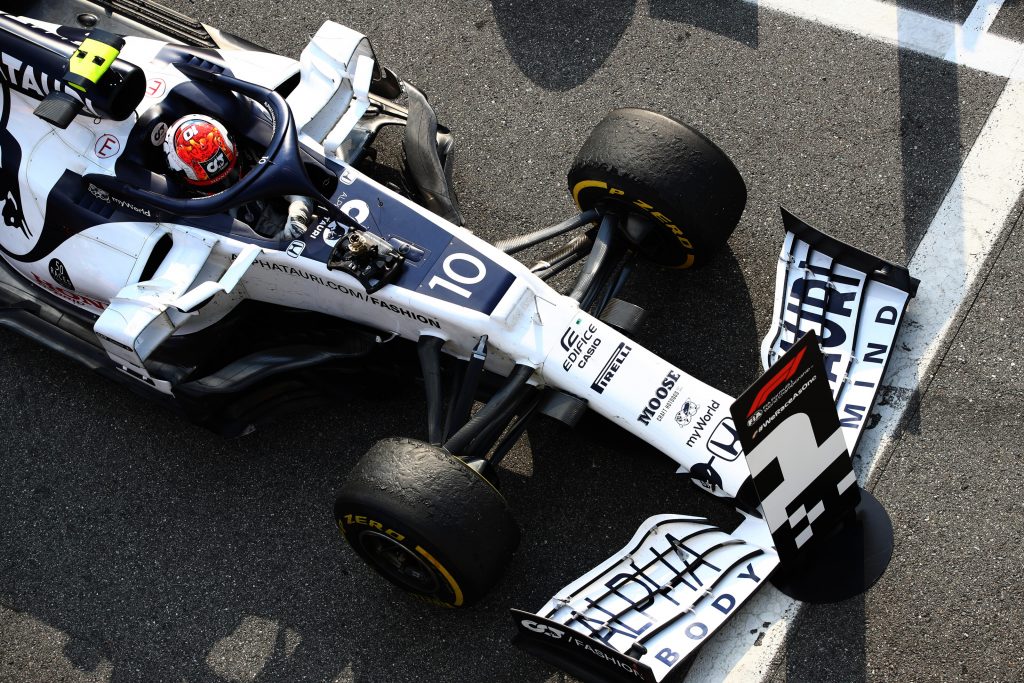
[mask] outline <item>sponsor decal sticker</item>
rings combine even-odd
[[[545,617],[513,610],[519,631],[515,642],[531,652],[531,642],[547,653],[562,652],[564,657],[575,658],[585,652],[601,659],[613,675],[609,680],[634,680],[623,673],[631,671],[641,680],[653,683],[685,660],[755,592],[776,564],[773,553],[713,527],[682,520],[652,518],[645,536],[635,541],[583,578],[572,592],[572,605],[563,596],[569,592],[564,589],[553,599],[554,607]],[[641,650],[631,649],[638,641],[645,647]],[[605,680],[605,676],[595,675],[595,680]],[[662,672],[656,678],[651,669]]]
[[[575,364],[580,368],[585,368],[601,343],[601,339],[596,337],[597,327],[589,324],[586,329],[578,334],[572,327],[567,328],[561,339],[561,347],[567,354],[562,364],[563,369],[569,372]],[[578,319],[576,324],[580,323]]]
[[[49,272],[54,281],[66,289],[74,291],[75,288],[64,265],[59,259],[54,258],[49,261]]]
[[[109,193],[105,190],[94,185],[90,183],[88,187],[89,192],[95,197],[101,201],[109,203],[111,198]]]
[[[736,460],[743,452],[736,426],[731,417],[726,417],[721,420],[712,432],[707,443],[707,449],[716,457],[730,462]]]
[[[721,477],[714,468],[711,463],[699,463],[690,468],[688,473],[694,484],[713,494],[718,489],[722,489],[723,482]]]
[[[161,147],[165,139],[168,127],[167,123],[164,122],[160,122],[154,126],[151,132],[150,137],[151,144],[156,147]]]
[[[684,427],[689,424],[700,408],[700,405],[690,399],[686,399],[683,404],[675,416],[675,421],[680,427]]]
[[[776,548],[783,561],[792,560],[815,539],[826,536],[858,502],[860,497],[847,446],[832,399],[823,356],[819,350],[817,334],[809,331],[765,375],[738,398],[730,410],[738,426],[755,488]],[[748,403],[760,407],[757,411],[748,407]]]
[[[311,241],[314,241],[322,235],[325,243],[329,246],[333,246],[346,232],[346,228],[340,225],[336,222],[326,217],[322,217],[310,231],[307,238]]]
[[[713,416],[722,405],[717,401],[712,401],[707,408],[703,415],[697,419],[686,441],[687,446],[693,447],[698,443],[701,437],[710,424]]]
[[[322,278],[294,267],[257,259],[253,263],[265,269],[284,273],[294,277],[314,282],[324,287],[349,296],[372,305],[378,306],[393,313],[412,319],[439,329],[443,326],[438,320],[408,309],[393,303],[350,288],[342,284]]]
[[[642,681],[647,679],[633,660],[600,641],[604,639],[595,640],[585,637],[568,629],[542,619],[533,614],[531,619],[520,619],[519,624],[521,630],[571,646],[570,650],[578,648],[583,656],[594,657],[601,660],[603,664],[611,666],[615,670],[619,670],[631,674]]]
[[[294,240],[289,245],[286,250],[287,255],[293,258],[298,258],[304,251],[306,244],[300,240]]]
[[[598,393],[603,393],[614,378],[617,372],[626,361],[631,350],[631,346],[621,341],[613,351],[608,360],[599,372],[594,381],[591,385],[591,389]]]
[[[344,524],[349,526],[358,525],[366,526],[392,538],[398,541],[403,541],[407,536],[370,517],[360,515],[344,514]],[[344,535],[344,526],[338,525],[342,532]]]
[[[803,356],[804,351],[802,349],[795,358],[784,365],[782,369],[771,379],[760,390],[752,403],[747,415],[748,419],[748,426],[751,425],[756,418],[750,419],[758,409],[763,406],[774,391],[781,385],[792,377],[795,373]]]
[[[345,229],[337,223],[333,221],[328,221],[324,227],[323,232],[323,240],[329,247],[334,247],[336,244],[346,233]]]
[[[32,272],[33,281],[39,286],[54,295],[71,303],[81,306],[85,306],[102,311],[107,307],[107,303],[72,292],[57,286],[44,280],[36,274]]]
[[[637,417],[637,421],[645,425],[649,425],[652,419],[656,417],[666,401],[670,404],[678,396],[678,392],[671,391],[682,375],[674,370],[669,370],[655,391],[654,395],[649,398],[642,410]]]
[[[151,217],[151,211],[146,208],[137,206],[128,201],[115,196],[110,196],[110,200],[121,208],[126,209],[147,217]]]

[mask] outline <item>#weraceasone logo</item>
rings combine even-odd
[[[806,350],[805,346],[797,355],[797,356],[787,363],[757,394],[751,406],[747,415],[748,419],[759,408],[763,405],[772,393],[782,384],[791,378],[795,373]]]

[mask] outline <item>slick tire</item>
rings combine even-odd
[[[624,213],[631,218],[620,223],[637,251],[655,263],[676,268],[688,268],[704,265],[714,253],[723,247],[740,219],[746,200],[746,187],[740,174],[727,155],[700,132],[666,116],[646,110],[629,108],[613,110],[595,127],[579,152],[568,174],[568,184],[571,195],[581,210],[596,208]]]
[[[479,600],[499,580],[519,542],[520,531],[503,496],[487,480],[445,450],[413,439],[391,438],[376,443],[355,466],[336,499],[335,510],[337,525],[354,551],[378,573],[402,589],[433,604],[449,607],[463,607]]]

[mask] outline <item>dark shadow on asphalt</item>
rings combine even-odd
[[[653,266],[642,268],[631,280],[624,298],[648,310],[648,318],[635,336],[638,341],[698,379],[733,396],[738,395],[761,375],[759,345],[753,307],[742,269],[731,249],[727,246],[707,267],[690,271],[674,271]]]
[[[631,22],[636,5],[635,0],[620,1],[614,0],[568,0],[561,2],[546,0],[492,0],[496,23],[510,54],[523,73],[539,86],[552,90],[568,90],[586,81],[606,60]]]
[[[492,0],[496,24],[510,54],[523,73],[536,84],[549,90],[564,91],[582,84],[604,64],[629,26],[637,6],[635,0],[620,2],[614,0],[551,2],[547,0]],[[673,0],[650,0],[649,7],[651,16],[712,32],[754,48],[758,45],[758,6],[744,0],[727,0],[720,2],[679,3]]]
[[[820,605],[804,605],[797,626],[787,635],[787,643],[796,643],[800,647],[787,649],[785,675],[776,677],[776,683],[852,683],[867,680],[865,660],[865,596],[861,595],[839,603]],[[828,630],[824,631],[819,627],[828,623]],[[827,661],[827,668],[821,665]]]
[[[719,2],[678,2],[678,0],[649,0],[650,15],[654,18],[677,22],[684,25],[709,31],[753,48],[758,47],[758,33],[759,11],[757,4],[742,0],[723,0]]]
[[[901,49],[898,58],[900,81],[900,134],[903,176],[902,194],[904,207],[905,249],[908,256],[912,255],[951,185],[961,164],[961,144],[960,93],[957,65]]]

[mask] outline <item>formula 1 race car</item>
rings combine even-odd
[[[0,322],[225,434],[243,434],[263,418],[367,374],[400,371],[421,375],[427,398],[426,439],[387,438],[373,446],[353,469],[336,500],[335,520],[352,549],[387,580],[431,603],[459,607],[479,600],[497,580],[519,543],[519,529],[498,487],[496,466],[540,414],[573,425],[590,409],[674,458],[696,486],[737,506],[744,522],[728,531],[695,517],[660,515],[649,519],[623,550],[561,591],[537,613],[514,612],[520,645],[586,679],[660,680],[677,668],[781,565],[795,584],[810,547],[866,512],[849,461],[880,383],[904,311],[918,284],[905,269],[838,242],[783,211],[787,232],[778,268],[774,329],[761,348],[768,373],[738,400],[692,377],[630,339],[644,311],[617,297],[640,260],[676,268],[699,267],[723,247],[745,208],[745,183],[727,155],[701,133],[664,115],[637,109],[614,109],[592,132],[569,169],[568,186],[580,214],[533,233],[489,245],[465,229],[452,185],[453,141],[422,93],[379,64],[367,38],[334,22],[326,22],[295,62],[149,2],[82,1],[27,4],[22,16],[0,13]],[[168,163],[169,130],[195,114],[213,118],[232,134],[238,173],[228,185],[203,191]],[[403,127],[404,167],[388,169],[374,162],[378,134],[386,125]],[[560,237],[550,255],[528,266],[512,255]],[[548,284],[572,266],[579,273],[564,293]],[[227,161],[213,156],[199,172],[218,173]]]

